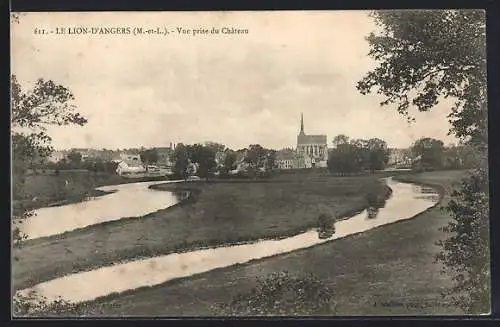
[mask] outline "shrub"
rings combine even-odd
[[[311,275],[303,277],[292,276],[286,271],[271,274],[263,280],[259,281],[258,285],[249,292],[244,294],[238,295],[227,305],[217,306],[211,309],[218,315],[233,316],[278,316],[297,315],[301,316],[320,315],[331,315],[335,309],[332,290]]]
[[[454,275],[455,286],[443,294],[463,309],[466,313],[471,314],[487,313],[490,309],[490,264],[489,241],[489,196],[488,187],[489,183],[487,167],[472,170],[462,182],[461,188],[452,192],[452,199],[446,208],[451,214],[453,219],[449,224],[441,229],[450,236],[445,240],[436,242],[443,250],[437,255],[437,259],[445,265],[445,272],[451,271]]]
[[[31,292],[26,295],[19,294],[13,295],[13,315],[19,317],[38,317],[50,314],[55,312],[68,310],[74,305],[60,298],[53,301],[48,301],[46,297],[42,296],[35,292]]]
[[[335,232],[335,219],[330,214],[322,213],[318,218],[318,230],[319,238],[322,239],[328,238],[332,236]]]

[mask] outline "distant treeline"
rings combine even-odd
[[[372,172],[385,169],[388,165],[391,152],[388,148],[385,141],[375,138],[367,140],[360,139],[354,140],[350,140],[346,135],[339,135],[333,139],[334,149],[329,153],[328,164],[328,168],[330,172],[340,174],[351,174],[363,171],[370,171]],[[473,167],[477,159],[476,152],[473,146],[466,143],[457,145],[444,146],[444,142],[431,138],[425,137],[417,140],[406,153],[406,159],[410,161],[408,168],[418,171],[449,169],[467,169]]]
[[[115,173],[118,165],[116,162],[110,161],[106,161],[102,159],[98,158],[90,158],[83,161],[80,153],[76,152],[71,152],[67,157],[62,159],[57,162],[46,161],[36,162],[31,164],[30,167],[34,172],[48,170],[54,170],[56,174],[62,170],[87,170],[92,172],[96,172]]]
[[[376,138],[365,140],[361,139],[351,140],[346,135],[338,135],[333,139],[334,149],[329,153],[328,162],[328,168],[331,172],[345,174],[368,170],[369,171],[383,170],[386,166],[389,160],[389,152],[386,141]]]

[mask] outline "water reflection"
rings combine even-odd
[[[378,208],[377,219],[366,219],[366,213],[362,212],[348,219],[340,220],[333,224],[330,216],[321,217],[322,227],[295,236],[277,240],[263,240],[252,243],[227,246],[171,254],[104,267],[89,271],[76,273],[39,284],[32,288],[18,291],[22,294],[27,294],[33,290],[50,301],[60,297],[66,301],[77,302],[92,300],[98,297],[146,286],[154,286],[176,278],[186,277],[216,269],[288,252],[306,248],[369,230],[384,225],[411,218],[423,211],[435,205],[436,201],[419,198],[421,194],[410,184],[397,182],[389,179],[387,183],[393,189],[393,195],[382,208]]]
[[[392,196],[392,193],[388,194],[390,195],[385,194],[379,195],[381,194],[368,194],[367,197],[368,202],[369,206],[366,210],[367,212],[367,217],[368,219],[372,219],[376,218],[381,209],[385,207],[388,199]]]
[[[436,192],[433,188],[426,186],[422,186],[414,184],[413,183],[413,188],[415,193],[426,194],[436,194]]]
[[[427,186],[413,185],[413,188],[414,192],[418,194],[416,198],[425,200],[430,201],[438,201],[439,199],[439,194],[437,194],[435,190],[430,187]]]
[[[172,192],[172,194],[176,197],[177,201],[178,202],[186,200],[189,197],[190,193],[189,191],[181,191],[177,192]]]

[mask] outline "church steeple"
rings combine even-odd
[[[304,133],[304,126],[303,117],[303,113],[301,113],[301,127],[300,134],[303,135]]]

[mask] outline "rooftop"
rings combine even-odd
[[[282,149],[284,150],[277,151],[276,154],[276,160],[292,160],[296,158],[296,154],[295,151],[288,149]]]
[[[322,144],[326,145],[327,143],[327,136],[325,135],[311,135],[299,134],[297,137],[297,143],[298,145],[305,144]]]

